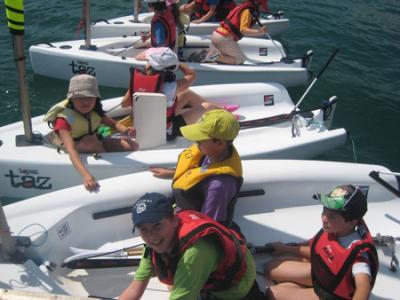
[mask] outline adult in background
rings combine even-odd
[[[243,64],[245,60],[245,56],[238,43],[238,41],[245,36],[253,37],[262,36],[267,32],[267,28],[264,26],[257,29],[253,27],[258,19],[260,12],[260,7],[264,10],[268,9],[267,4],[267,0],[245,0],[243,4],[236,6],[221,23],[219,27],[213,32],[211,38],[212,44],[207,57],[214,57],[211,62],[223,63],[224,64]]]
[[[173,178],[172,188],[175,200],[180,209],[195,209],[228,226],[233,226],[232,221],[236,200],[242,181],[242,167],[240,157],[232,143],[238,134],[240,127],[238,122],[233,114],[221,109],[208,111],[197,123],[181,127],[181,132],[184,137],[195,143],[180,154],[176,167],[173,169],[153,167],[149,169],[155,176],[163,178]]]
[[[272,299],[350,299],[367,300],[374,285],[379,265],[377,253],[370,233],[362,217],[367,213],[367,200],[360,188],[352,185],[337,186],[329,195],[317,194],[313,196],[323,204],[322,220],[322,228],[308,243],[292,246],[283,244],[279,242],[271,243],[275,254],[292,254],[287,256],[270,261],[266,267],[266,278],[275,281],[278,285],[271,286],[268,293]]]
[[[253,258],[244,241],[237,233],[229,229],[210,218],[198,212],[187,210],[174,213],[171,200],[164,195],[156,193],[146,193],[132,207],[132,219],[135,227],[146,244],[144,252],[132,283],[120,296],[118,300],[137,300],[141,298],[148,284],[150,278],[155,274],[159,280],[171,287],[171,293],[168,299],[192,299],[256,300],[265,297],[258,289]]]

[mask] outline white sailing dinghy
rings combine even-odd
[[[153,13],[140,13],[136,22],[134,15],[124,16],[106,20],[100,20],[91,24],[91,32],[93,38],[97,38],[135,35],[139,35],[143,32],[149,32],[151,19],[153,17]],[[260,19],[261,24],[267,26],[268,32],[271,36],[276,36],[281,34],[288,30],[289,26],[289,19],[284,16],[283,12],[279,12],[277,13],[264,15]],[[205,22],[200,24],[192,23],[187,27],[187,35],[209,35],[219,26],[219,22]]]
[[[82,186],[78,186],[33,198],[3,207],[9,224],[3,227],[3,231],[11,231],[17,238],[17,248],[22,252],[14,257],[18,262],[0,264],[0,284],[2,288],[79,296],[116,297],[130,284],[140,255],[141,239],[132,235],[132,230],[130,210],[133,203],[146,192],[170,193],[170,181],[155,178],[148,171],[109,179],[102,181],[99,193],[88,194]],[[295,242],[303,241],[313,236],[321,226],[320,215],[323,207],[311,197],[315,193],[327,193],[335,186],[346,183],[362,186],[368,193],[368,210],[365,219],[377,243],[380,267],[375,286],[370,299],[396,299],[400,278],[397,258],[399,247],[400,225],[400,200],[367,175],[372,171],[378,171],[378,177],[398,189],[396,178],[388,169],[380,166],[332,162],[304,161],[265,160],[243,162],[245,178],[241,193],[236,206],[234,219],[240,226],[248,241],[258,246],[270,241]],[[166,287],[154,279],[141,299],[148,300],[168,299],[169,294]],[[264,262],[271,258],[267,254],[256,255],[257,270],[262,272]],[[8,237],[8,243],[3,242],[3,248],[12,253],[13,238]],[[261,287],[265,286],[262,276],[257,276]]]
[[[30,59],[34,73],[45,76],[68,80],[74,75],[80,73],[86,73],[97,77],[99,85],[114,87],[127,87],[131,67],[144,67],[147,62],[135,60],[134,56],[145,50],[134,48],[142,42],[140,36],[130,36],[128,37],[120,37],[92,39],[90,46],[85,46],[85,40],[44,43],[33,45],[29,48]],[[308,71],[312,60],[312,50],[300,58],[294,59],[282,58],[285,51],[279,42],[270,40],[250,38],[243,38],[239,43],[246,56],[246,62],[242,65],[229,65],[193,62],[188,62],[193,55],[207,50],[211,42],[209,36],[187,36],[186,45],[183,49],[183,60],[187,61],[188,65],[196,71],[197,75],[196,84],[236,83],[253,82],[277,82],[287,86],[303,85],[307,82],[309,75]]]
[[[243,159],[278,158],[308,158],[325,152],[346,142],[347,134],[344,128],[329,130],[333,116],[334,100],[323,107],[316,108],[306,113],[293,112],[294,106],[285,88],[278,84],[253,83],[248,84],[213,85],[193,87],[194,91],[211,101],[223,104],[237,104],[241,107],[235,112],[240,119],[242,128],[234,144]],[[0,189],[3,195],[10,197],[25,198],[79,184],[82,180],[71,164],[68,154],[48,144],[33,144],[16,146],[16,136],[23,134],[23,123],[19,122],[0,128]],[[134,116],[138,142],[141,149],[135,152],[123,152],[94,154],[88,155],[82,153],[81,158],[95,178],[100,179],[147,170],[149,166],[174,166],[181,151],[191,143],[180,136],[174,141],[166,141],[165,136],[165,103],[164,96],[160,94],[137,94]],[[117,107],[108,114],[116,118],[131,114],[131,110],[118,107],[121,97],[102,101],[105,111]],[[33,132],[44,136],[51,131],[43,119],[43,115],[32,119]]]

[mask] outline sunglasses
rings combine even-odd
[[[330,209],[335,209],[337,210],[344,209],[346,206],[351,200],[355,195],[359,189],[359,187],[356,187],[356,188],[350,196],[346,200],[346,194],[339,196],[334,196],[320,195],[322,204],[326,207]],[[335,192],[335,190],[331,193],[331,194]]]

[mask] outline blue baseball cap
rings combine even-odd
[[[134,226],[133,231],[138,226],[145,223],[154,223],[158,222],[165,217],[173,215],[173,204],[172,199],[162,194],[158,193],[146,193],[137,200],[134,204],[132,208],[132,219]]]

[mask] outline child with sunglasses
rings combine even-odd
[[[274,249],[274,255],[286,254],[285,257],[275,259],[267,263],[265,270],[266,278],[277,284],[269,287],[267,291],[271,299],[368,299],[376,278],[379,263],[377,253],[370,233],[362,217],[367,213],[367,200],[360,188],[352,185],[337,186],[329,195],[317,194],[313,197],[320,201],[323,206],[321,230],[311,239],[309,243],[293,245],[288,245],[278,242],[267,244]]]

